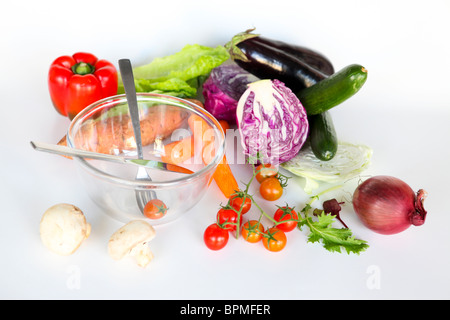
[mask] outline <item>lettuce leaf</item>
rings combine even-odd
[[[313,243],[321,243],[327,251],[341,253],[341,249],[344,249],[348,254],[352,253],[359,254],[369,248],[367,241],[356,239],[350,229],[346,228],[340,228],[340,229],[332,227],[332,225],[335,220],[335,216],[322,212],[318,217],[317,221],[313,221],[313,219],[307,215],[306,211],[311,208],[307,206],[301,211],[305,214],[305,218],[299,224],[300,230],[304,225],[308,226],[311,232],[308,236],[308,242]]]
[[[230,58],[226,49],[222,46],[218,46],[213,48],[196,44],[193,45],[187,45],[180,51],[170,56],[156,58],[149,64],[137,67],[132,70],[135,78],[136,92],[149,92],[169,94],[175,96],[187,98],[195,97],[199,88],[212,69],[220,65]],[[121,78],[119,75],[119,83],[118,94],[124,93],[124,89]]]
[[[181,97],[191,97],[195,96],[197,92],[197,88],[190,85],[184,81],[178,78],[173,78],[165,81],[159,82],[155,82],[151,80],[145,79],[140,79],[135,82],[137,92],[151,92],[156,93],[173,95]]]

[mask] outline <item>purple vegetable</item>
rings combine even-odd
[[[245,91],[249,83],[259,80],[259,79],[235,64],[224,64],[213,69],[209,77],[203,85],[203,95],[205,99],[204,107],[208,111],[219,120],[226,120],[232,124],[236,122],[236,109],[238,101],[241,96]]]
[[[306,139],[309,128],[306,112],[300,101],[293,92],[280,81],[276,80],[261,80],[250,84],[247,89],[238,102],[237,111],[237,120],[241,138],[241,142],[245,155],[253,157],[259,157],[259,161],[276,165],[287,161],[296,156]]]

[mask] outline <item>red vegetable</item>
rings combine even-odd
[[[257,220],[250,220],[245,223],[242,228],[241,231],[243,237],[246,241],[251,243],[255,243],[259,242],[262,238],[262,235],[265,231],[264,226]]]
[[[224,229],[230,231],[236,231],[237,221],[238,223],[238,213],[230,207],[223,207],[219,209],[219,210],[216,217],[217,219],[217,224],[219,225]],[[240,220],[240,224],[242,224],[242,216],[239,220]]]
[[[282,195],[283,193],[283,187],[277,177],[271,177],[262,181],[260,185],[259,191],[261,195],[265,200],[272,201],[278,200]]]
[[[71,56],[62,56],[53,61],[50,67],[48,77],[48,83],[51,99],[55,108],[59,113],[72,119],[82,110],[90,104],[96,101],[116,94],[118,87],[118,78],[117,71],[113,64],[105,60],[98,60],[97,57],[89,53],[78,52]]]
[[[344,222],[341,218],[340,216],[341,206],[339,205],[343,204],[343,202],[339,202],[335,199],[331,199],[323,202],[323,209],[325,213],[330,214],[336,217],[336,219],[340,221],[344,227],[348,229],[347,225]]]
[[[278,207],[278,208],[275,213],[273,218],[278,222],[280,222],[284,220],[291,220],[286,222],[278,224],[277,228],[285,232],[289,232],[293,230],[297,227],[298,219],[298,215],[294,209],[290,207],[286,206],[282,207]]]
[[[278,169],[274,166],[270,164],[259,164],[256,168],[256,173],[255,177],[258,182],[261,183],[267,178],[272,177],[277,177],[278,171]]]
[[[279,251],[283,250],[286,245],[287,241],[287,238],[285,232],[280,229],[276,227],[272,227],[267,230],[264,235],[262,240],[263,242],[264,247],[268,250],[274,252],[279,252]]]
[[[236,211],[241,213],[242,215],[248,212],[251,208],[252,203],[251,198],[247,197],[246,198],[243,192],[239,192],[234,195],[231,196],[229,200],[229,205],[235,209]],[[244,196],[245,197],[245,201],[244,198]]]
[[[229,238],[229,232],[221,226],[220,227],[217,223],[213,223],[207,227],[204,233],[204,240],[205,244],[209,249],[214,250],[219,250],[225,247],[228,242]]]
[[[427,213],[423,206],[423,202],[428,194],[421,188],[416,195],[409,185],[397,178],[389,176],[375,176],[365,181],[356,188],[353,197],[353,206],[355,211],[365,226],[374,231],[381,234],[395,234],[404,231],[411,225],[419,226],[424,224]]]
[[[144,210],[144,214],[147,218],[156,220],[161,218],[165,216],[167,212],[168,209],[164,202],[158,199],[152,199],[145,205]]]

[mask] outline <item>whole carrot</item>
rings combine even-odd
[[[216,151],[214,141],[209,135],[207,130],[212,128],[202,119],[196,115],[191,115],[188,120],[189,126],[194,134],[194,138],[200,143],[202,143],[202,160],[206,165],[210,163],[214,157]],[[227,161],[225,153],[212,176],[219,188],[226,198],[230,198],[230,196],[240,189],[237,182]],[[222,122],[221,124],[224,131],[229,127],[227,122]],[[198,137],[195,137],[196,133]]]

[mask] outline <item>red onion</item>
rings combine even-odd
[[[376,176],[368,179],[358,186],[355,191],[353,197],[353,206],[355,211],[365,226],[374,231],[381,234],[395,234],[404,231],[411,225],[419,226],[424,224],[427,213],[423,206],[423,202],[428,194],[421,188],[416,195],[409,185],[397,178],[389,176]]]

